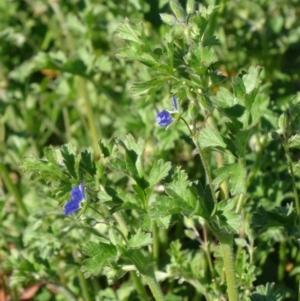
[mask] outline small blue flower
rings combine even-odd
[[[85,195],[84,188],[83,184],[81,184],[77,187],[72,188],[71,192],[72,198],[65,204],[64,209],[64,213],[65,215],[69,215],[80,209],[80,203],[84,201],[85,199]]]
[[[160,112],[159,112],[156,117],[156,119],[159,125],[163,127],[167,127],[169,125],[173,122],[173,119],[168,111],[164,110]]]
[[[172,116],[171,115],[169,111],[163,110],[157,114],[156,119],[159,125],[163,127],[166,127],[170,125],[173,121],[174,120]],[[175,96],[173,96],[172,99],[174,111],[172,112],[171,113],[175,113],[178,112],[178,105],[177,100]]]

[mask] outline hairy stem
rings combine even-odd
[[[159,255],[159,241],[158,232],[158,228],[155,222],[153,222],[152,230],[153,236],[153,258],[157,266],[158,263]]]
[[[233,244],[233,235],[228,233],[220,232],[216,228],[214,232],[218,238],[220,242],[223,258],[226,277],[227,288],[228,294],[228,301],[238,301],[238,293],[236,280],[234,260],[234,255],[232,246]],[[206,161],[201,147],[199,142],[196,137],[192,137],[194,143],[199,153],[206,174],[207,182],[210,187],[211,192],[214,202],[214,203],[218,203],[215,195],[214,188],[212,183],[212,179],[209,167]]]
[[[293,189],[295,199],[296,207],[297,214],[300,215],[300,210],[299,199],[297,190],[295,177],[294,174],[293,166],[288,145],[286,141],[284,141],[283,144],[284,148],[287,158],[289,169],[291,177]]]
[[[236,280],[236,276],[234,262],[233,247],[232,249],[233,239],[233,235],[229,234],[222,233],[218,236],[220,243],[224,262],[224,266],[226,277],[227,286],[228,298],[229,301],[238,301],[238,293]]]
[[[152,269],[151,273],[150,273],[147,275],[142,275],[145,280],[147,283],[156,301],[164,301],[165,299],[160,287],[155,277],[155,275],[153,269]]]
[[[131,256],[131,260],[144,279],[148,285],[156,301],[163,301],[165,300],[160,287],[155,277],[153,266],[151,264],[147,269],[146,259],[141,250],[136,250]],[[123,233],[127,238],[129,230],[128,232],[127,226],[123,218],[120,213],[116,212],[114,216],[118,223]],[[134,282],[136,286],[137,292],[142,292],[142,298],[147,293],[140,290],[143,285],[139,277],[134,278]]]
[[[130,272],[131,279],[132,279],[135,285],[135,287],[138,293],[140,300],[144,301],[148,301],[149,300],[149,296],[148,296],[144,286],[141,280],[137,275],[135,271],[131,271],[133,272]]]

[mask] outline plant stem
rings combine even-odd
[[[220,184],[221,197],[223,200],[227,200],[229,198],[228,181],[227,179]],[[224,166],[224,155],[220,152],[215,152],[216,156],[216,159],[218,168],[220,168]],[[212,128],[217,130],[217,127],[214,119],[213,116],[210,115],[207,119],[208,124],[209,124]]]
[[[236,211],[234,211],[238,214],[241,213],[243,207],[245,195],[244,193],[241,193],[239,197],[238,203],[236,209]]]
[[[233,242],[233,235],[225,233],[222,233],[218,235],[218,239],[219,239],[222,251],[224,263],[224,266],[226,277],[227,286],[228,298],[229,301],[238,301],[238,292],[237,288],[235,271],[234,260],[233,250],[232,246]]]
[[[82,272],[80,271],[78,271],[78,276],[81,290],[83,297],[83,299],[87,301],[91,301],[92,300],[88,290],[88,287],[87,282]]]
[[[127,239],[128,235],[128,231],[127,226],[122,216],[119,212],[115,212],[113,215],[116,220],[118,223],[121,231],[126,239]]]
[[[192,137],[194,143],[197,149],[202,162],[205,173],[207,178],[207,182],[210,187],[211,193],[215,204],[216,202],[217,204],[217,200],[215,195],[214,188],[212,183],[212,179],[211,175],[210,170],[206,161],[204,157],[204,154],[201,148],[200,144],[197,139],[196,137]]]
[[[300,214],[300,210],[299,199],[296,184],[294,173],[293,166],[290,154],[288,145],[286,141],[283,142],[284,149],[286,154],[289,167],[291,177],[292,181],[293,190],[295,199],[296,207],[296,211],[299,216]]]
[[[209,268],[212,276],[213,274],[214,276],[214,270],[213,266],[209,249],[209,242],[207,238],[207,230],[206,228],[207,222],[205,222],[202,227],[203,229],[203,235],[204,241],[202,245],[202,249],[203,248],[205,253],[207,257]]]
[[[94,152],[94,160],[97,161],[100,159],[101,155],[100,149],[98,143],[99,138],[96,127],[94,122],[95,118],[94,119],[93,109],[87,92],[86,85],[87,84],[85,79],[83,78],[78,78],[79,90],[84,101],[86,109],[86,117],[88,122],[90,134]]]
[[[163,295],[160,287],[155,277],[155,275],[153,269],[151,269],[151,271],[146,275],[142,275],[145,280],[147,283],[156,301],[163,301],[165,300],[164,295]]]
[[[141,280],[137,275],[135,271],[133,271],[129,273],[135,285],[135,287],[138,293],[140,300],[144,301],[148,301],[149,300],[149,296],[148,296],[144,286]]]
[[[65,136],[67,141],[71,141],[71,135],[70,126],[69,113],[66,107],[64,107],[62,111],[63,115],[64,124],[65,130]]]
[[[216,228],[214,232],[218,238],[221,246],[223,258],[226,277],[228,295],[229,301],[238,301],[238,292],[237,288],[235,271],[233,250],[232,246],[233,242],[233,235],[228,233],[220,232]],[[212,183],[212,179],[209,167],[204,157],[204,155],[199,142],[196,137],[192,137],[194,144],[195,144],[201,158],[206,175],[208,184],[210,187],[214,203],[218,203],[214,192],[214,188]]]
[[[153,240],[153,258],[157,266],[158,263],[159,255],[159,241],[158,232],[158,228],[154,220],[152,228]]]
[[[146,258],[141,249],[136,249],[131,254],[130,259],[134,265],[148,285],[156,301],[163,301],[165,300],[159,284],[156,279],[153,267],[154,266],[150,263],[148,258]]]
[[[155,277],[153,266],[150,265],[148,269],[145,270],[145,266],[146,259],[143,254],[141,250],[136,250],[132,255],[131,259],[133,263],[144,279],[147,283],[152,293],[156,300],[157,301],[163,301],[165,300],[160,287]],[[126,238],[128,235],[128,231],[127,226],[123,218],[119,212],[115,212],[113,215],[114,217],[117,221],[121,229],[121,230]],[[139,286],[135,288],[138,290],[138,293],[141,288],[142,284],[140,279],[138,277],[134,279],[135,284]]]
[[[4,183],[8,190],[13,196],[14,194],[15,201],[19,209],[24,217],[27,217],[29,214],[27,209],[18,190],[16,184],[15,186],[9,176],[9,173],[5,165],[1,163],[0,164],[0,174]]]

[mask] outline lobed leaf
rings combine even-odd
[[[153,240],[150,233],[145,233],[141,232],[141,229],[138,229],[137,233],[131,236],[131,237],[128,241],[128,247],[131,248],[136,249],[149,245],[153,243]]]
[[[148,177],[149,186],[151,187],[157,184],[164,178],[167,176],[172,167],[170,162],[166,162],[166,163],[161,159],[159,160],[154,162],[154,164],[153,164]]]
[[[200,144],[203,149],[210,147],[219,147],[223,149],[226,149],[226,144],[224,141],[224,139],[218,130],[212,128],[208,125],[206,125],[201,131],[198,137],[198,140]]]
[[[114,245],[102,243],[98,243],[90,241],[86,245],[83,249],[83,253],[92,258],[89,258],[83,261],[81,269],[87,279],[89,277],[92,275],[99,275],[102,271],[105,265],[108,265],[111,260],[113,262],[118,260],[117,250]]]

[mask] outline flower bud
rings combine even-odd
[[[187,96],[190,101],[194,101],[197,97],[196,92],[195,94],[192,90],[188,89],[187,90]]]
[[[99,222],[93,218],[85,218],[84,221],[84,223],[92,227],[96,226]]]
[[[176,0],[170,0],[170,5],[171,9],[179,22],[183,22],[182,23],[186,21],[186,16],[184,11],[182,7],[178,1]]]
[[[176,23],[176,19],[173,15],[164,13],[163,13],[161,14],[160,15],[160,16],[163,22],[167,24],[172,26],[173,25]]]
[[[188,0],[186,6],[186,10],[187,14],[193,14],[195,11],[195,0]]]
[[[282,113],[279,118],[278,121],[278,127],[283,131],[285,131],[288,127],[288,117],[286,113]]]
[[[192,121],[196,120],[196,119],[198,116],[199,112],[199,108],[196,102],[195,101],[191,101],[189,106],[188,111],[189,116]]]
[[[184,32],[185,36],[189,42],[190,40],[190,29],[187,25],[187,27],[185,27]]]

